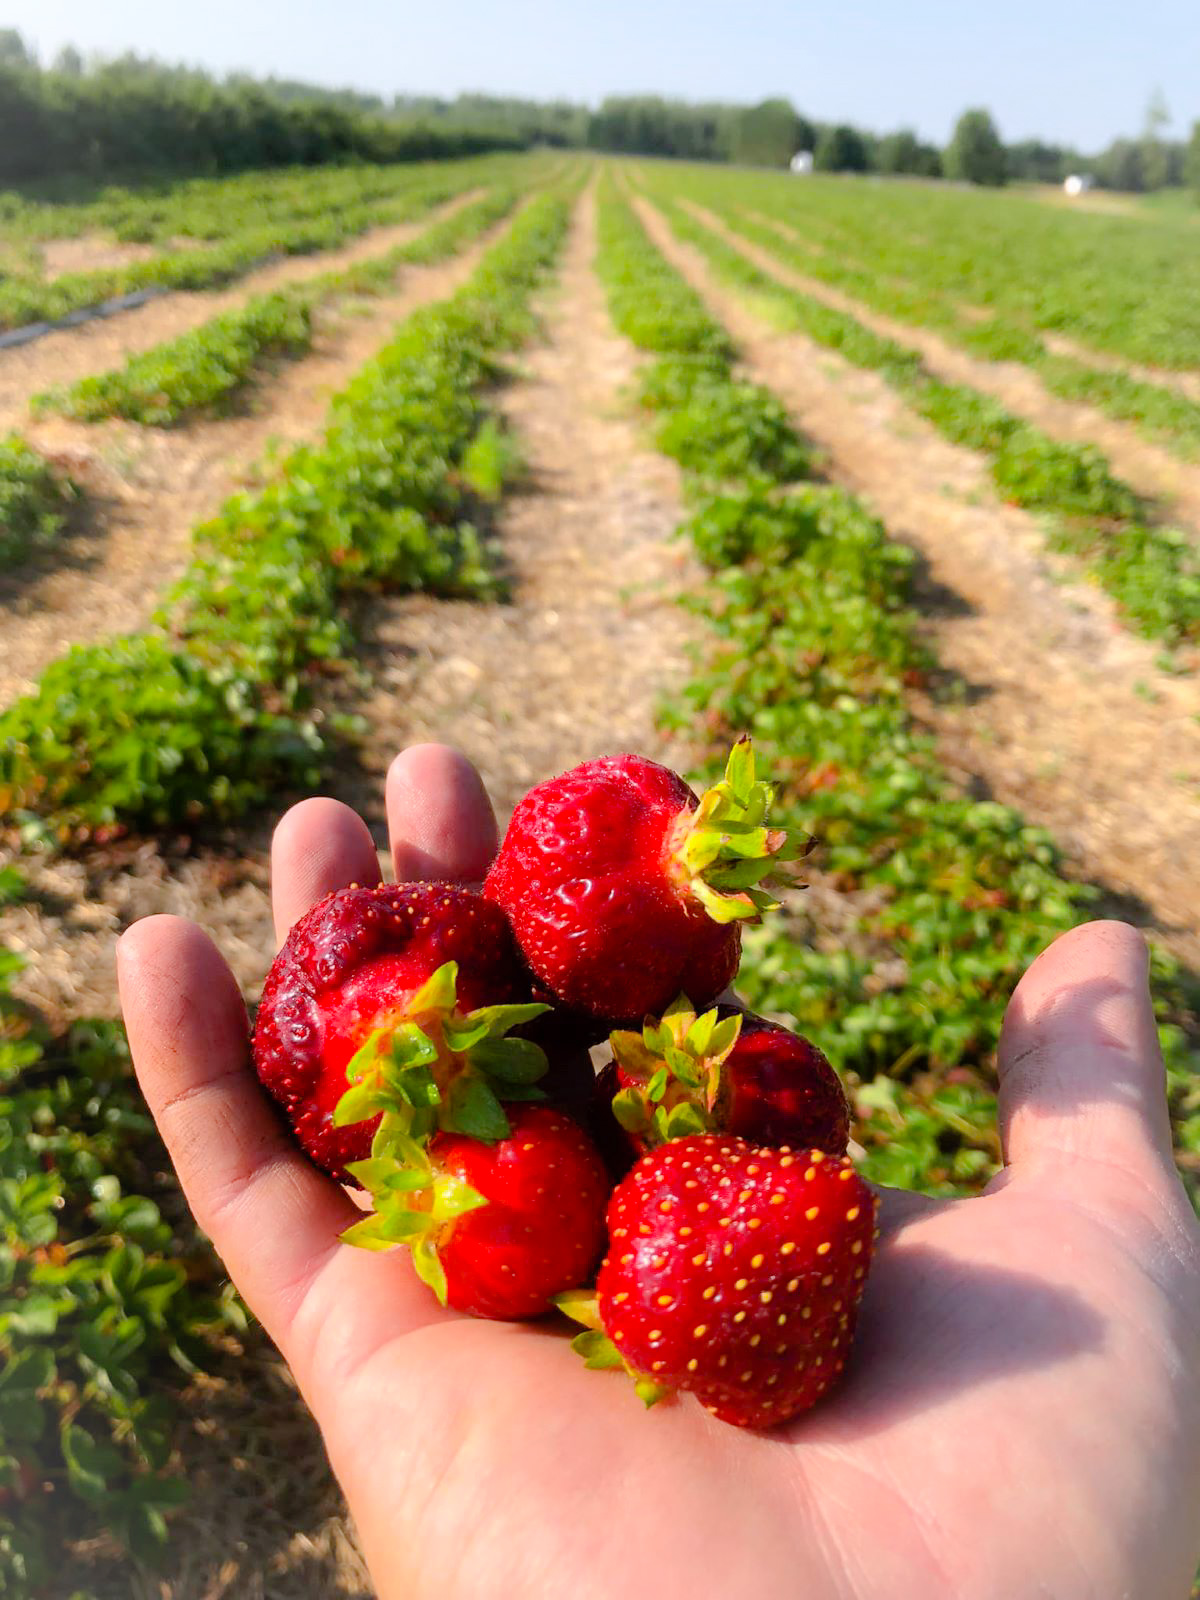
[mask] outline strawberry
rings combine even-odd
[[[642,1157],[611,1195],[607,1213],[610,1247],[599,1271],[594,1295],[579,1292],[558,1297],[559,1308],[589,1326],[573,1343],[591,1367],[624,1366],[647,1404],[674,1390],[691,1391],[719,1419],[742,1426],[773,1427],[815,1404],[834,1385],[845,1364],[873,1246],[876,1199],[845,1157],[758,1147],[732,1137],[704,1133],[672,1141]]]
[[[737,970],[741,923],[776,905],[760,885],[787,843],[785,832],[766,828],[769,786],[756,782],[750,740],[742,739],[731,753],[724,780],[698,798],[678,775],[636,754],[590,761],[531,790],[518,804],[482,892],[506,911],[531,970],[560,1005],[595,1017],[632,1023],[662,1011],[681,990],[708,1004],[728,985]]]
[[[683,995],[658,1021],[648,1018],[641,1032],[615,1030],[610,1037],[613,1059],[597,1081],[637,1153],[642,1154],[667,1139],[705,1131],[727,1133],[760,1145],[821,1149],[828,1154],[843,1155],[848,1145],[850,1109],[840,1081],[825,1056],[807,1039],[765,1019],[725,1005],[698,1016]]]
[[[605,1207],[610,1186],[602,1161],[581,1128],[562,1113],[543,1106],[522,1106],[511,1112],[511,1133],[491,1145],[461,1134],[436,1133],[425,1149],[400,1135],[367,1161],[350,1164],[349,1173],[374,1196],[376,1213],[354,1224],[343,1236],[346,1242],[378,1250],[406,1242],[413,1251],[414,1267],[445,1305],[489,1319],[521,1319],[539,1316],[551,1309],[551,1297],[587,1280],[603,1247]]]
[[[540,1093],[530,1086],[546,1071],[546,1057],[533,1043],[503,1035],[547,1009],[528,1002],[530,984],[502,911],[479,895],[452,885],[421,883],[344,889],[329,895],[294,925],[266,980],[253,1041],[254,1060],[262,1083],[281,1105],[306,1152],[336,1176],[369,1152],[377,1118],[363,1119],[364,1096],[388,1085],[402,1107],[405,1130],[419,1136],[436,1126],[498,1139],[509,1132],[500,1101],[534,1098]],[[351,1083],[358,1091],[334,1119]],[[386,1094],[373,1109],[387,1109]]]

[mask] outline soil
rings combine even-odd
[[[856,492],[897,538],[917,549],[922,563],[916,598],[929,644],[953,678],[949,693],[913,704],[938,735],[950,769],[977,791],[1011,804],[1052,832],[1076,872],[1128,898],[1124,913],[1150,927],[1191,966],[1200,962],[1200,917],[1190,885],[1200,834],[1200,691],[1194,681],[1160,671],[1153,646],[1124,631],[1108,597],[1078,580],[1070,565],[1048,553],[1034,518],[997,502],[982,459],[945,441],[878,378],[798,335],[773,331],[743,301],[720,286],[698,252],[676,240],[660,213],[641,200],[637,207],[656,242],[734,333],[750,374],[780,394],[801,430],[825,452],[829,476]]]
[[[66,238],[45,240],[39,247],[43,274],[48,280],[63,275],[116,268],[150,259],[162,253],[164,247],[158,242],[121,242],[105,234],[93,233]]]
[[[446,264],[403,268],[399,288],[390,296],[337,304],[319,318],[313,348],[302,360],[285,363],[254,386],[251,413],[193,422],[175,430],[152,429],[119,420],[87,425],[52,416],[24,430],[29,442],[70,471],[88,493],[66,536],[17,570],[0,573],[0,616],[5,636],[0,666],[0,708],[30,689],[39,673],[70,646],[139,627],[188,561],[192,528],[213,515],[232,492],[254,481],[267,453],[285,450],[321,435],[330,398],[390,338],[394,325],[417,307],[450,294],[469,276],[481,254],[507,224],[502,224]]]
[[[403,244],[480,196],[478,188],[430,211],[417,221],[371,230],[338,250],[284,258],[262,266],[222,289],[177,292],[157,297],[138,308],[50,333],[33,343],[0,352],[0,431],[22,425],[30,399],[43,392],[125,364],[129,357],[193,329],[217,314],[240,307],[251,297],[331,271],[339,270]],[[111,265],[102,256],[88,255],[84,267]],[[53,241],[56,249],[84,244],[81,240]],[[126,251],[144,248],[126,245]]]
[[[933,332],[879,314],[844,292],[783,265],[775,256],[738,235],[704,207],[683,202],[699,220],[776,280],[856,318],[865,326],[919,353],[931,373],[946,382],[968,385],[1000,400],[1007,408],[1058,440],[1097,446],[1107,455],[1113,470],[1141,494],[1161,503],[1165,516],[1200,531],[1200,466],[1185,462],[1162,447],[1149,443],[1132,424],[1120,422],[1088,406],[1062,400],[1051,394],[1032,370],[1016,362],[988,362],[971,356]]]

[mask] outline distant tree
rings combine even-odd
[[[1185,159],[1184,172],[1185,180],[1196,191],[1197,199],[1200,200],[1200,120],[1197,120],[1193,125]]]
[[[58,53],[54,60],[52,67],[53,71],[69,77],[78,78],[84,74],[85,68],[84,58],[79,50],[73,46],[67,44]]]
[[[1129,139],[1117,139],[1094,159],[1092,166],[1097,181],[1105,188],[1127,192],[1141,192],[1145,189],[1144,150],[1141,142]]]
[[[868,150],[862,134],[851,125],[828,125],[821,130],[816,144],[814,164],[817,170],[829,172],[863,172],[868,170]]]
[[[894,175],[912,175],[926,177],[937,177],[941,175],[941,155],[935,146],[922,143],[911,129],[903,129],[883,137],[877,142],[873,165],[878,172]]]
[[[1004,147],[991,116],[985,109],[969,109],[959,118],[944,156],[943,164],[946,177],[982,185],[999,186],[1006,181],[1007,171]]]
[[[1141,142],[1143,187],[1148,191],[1166,187],[1170,177],[1170,156],[1163,136],[1171,122],[1170,112],[1161,89],[1156,89],[1149,100],[1145,115]]]
[[[803,147],[804,123],[788,100],[776,97],[739,111],[732,118],[730,156],[743,164],[780,167],[787,166],[796,150]]]
[[[1086,165],[1076,151],[1030,138],[1008,146],[1006,152],[1007,174],[1010,180],[1047,184],[1060,184],[1069,173],[1077,171]]]
[[[0,67],[36,67],[36,58],[25,42],[18,30],[3,27],[0,31]]]

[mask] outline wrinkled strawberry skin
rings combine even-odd
[[[611,1186],[601,1158],[581,1128],[561,1111],[541,1106],[510,1107],[511,1136],[491,1146],[461,1135],[438,1133],[430,1145],[430,1157],[441,1171],[459,1177],[485,1197],[489,1204],[461,1215],[438,1242],[438,1253],[446,1278],[448,1304],[480,1317],[509,1320],[538,1317],[550,1310],[551,1296],[586,1282],[604,1246],[604,1211]]]
[[[648,1012],[660,1012],[682,991],[700,1006],[710,1003],[733,980],[741,948],[738,924],[718,925],[673,873],[669,859],[678,818],[697,807],[697,797],[676,773],[641,756],[623,755],[588,762],[531,790],[518,805],[483,892],[506,910],[529,966],[562,1005],[611,1022],[639,1023]]]
[[[294,925],[268,976],[259,1008],[253,1042],[253,1057],[260,1081],[282,1108],[304,1150],[322,1168],[343,1178],[345,1165],[368,1155],[377,1119],[339,1129],[332,1125],[332,1112],[347,1086],[346,1067],[373,1031],[402,1016],[404,1003],[443,963],[453,960],[459,964],[458,995],[460,1010],[529,999],[529,979],[502,912],[479,895],[455,885],[421,883],[345,889],[328,896]]]
[[[763,1018],[746,1013],[736,1044],[726,1062],[728,1093],[722,1112],[720,1130],[751,1142],[770,1146],[813,1147],[834,1155],[845,1155],[849,1139],[850,1110],[846,1095],[833,1068],[821,1051],[807,1039]]]

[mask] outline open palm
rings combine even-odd
[[[1094,924],[1063,937],[1027,973],[1010,1006],[1001,1053],[1001,1119],[1008,1166],[982,1198],[946,1203],[886,1190],[880,1239],[847,1380],[829,1401],[776,1434],[750,1434],[718,1423],[689,1398],[646,1412],[619,1374],[589,1372],[546,1326],[481,1323],[438,1308],[400,1251],[381,1257],[338,1244],[354,1203],[300,1155],[259,1090],[248,1061],[246,1016],[231,973],[195,925],[159,916],[135,925],[120,943],[121,992],[139,1077],[197,1218],[290,1365],[320,1425],[383,1600],[718,1596],[832,1600],[1183,1600],[1200,1545],[1200,1232],[1174,1173],[1141,937],[1121,924]],[[396,876],[478,880],[495,848],[495,822],[475,771],[447,747],[419,746],[396,758],[387,787]],[[368,829],[338,802],[314,799],[292,809],[275,833],[273,876],[278,935],[330,888],[379,879]]]

